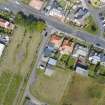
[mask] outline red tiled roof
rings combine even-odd
[[[0,27],[2,27],[8,29],[13,29],[14,27],[14,25],[6,20],[5,20],[1,18],[0,19]]]
[[[51,43],[56,44],[60,44],[61,42],[61,37],[57,35],[52,35],[51,39],[50,40]]]

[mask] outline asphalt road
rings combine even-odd
[[[30,14],[33,14],[35,17],[44,19],[48,24],[57,29],[62,31],[63,32],[70,34],[72,34],[72,35],[80,38],[91,43],[95,45],[96,44],[101,45],[99,46],[105,49],[105,40],[99,37],[101,35],[96,36],[92,35],[91,34],[86,32],[82,30],[78,30],[78,29],[72,26],[68,26],[61,22],[57,20],[46,15],[42,12],[38,11],[34,9],[29,6],[25,5],[21,3],[20,4],[16,4],[16,1],[15,0],[10,2],[9,2],[4,5],[2,4],[0,5],[0,9],[4,9],[6,7],[10,9],[11,11],[12,9],[12,12],[16,13],[20,11],[24,11],[23,12],[28,15]]]

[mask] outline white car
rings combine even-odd
[[[44,65],[40,65],[40,67],[39,68],[43,70],[45,69]]]
[[[17,0],[15,3],[19,5],[20,5],[20,4]]]
[[[6,7],[4,8],[6,11],[10,11],[10,9]]]

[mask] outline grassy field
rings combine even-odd
[[[38,75],[37,82],[30,87],[32,95],[36,97],[38,99],[43,102],[47,102],[50,105],[103,105],[105,104],[104,99],[105,95],[104,94],[105,88],[105,84],[102,84],[100,83],[96,80],[92,78],[88,77],[84,77],[75,73],[71,72],[72,71],[68,71],[62,70],[57,68],[54,74],[50,77],[45,76],[43,71],[38,70],[37,73]],[[98,104],[98,103],[102,103],[103,104]]]
[[[63,97],[63,104],[61,105],[97,105],[99,104],[97,104],[99,99],[101,99],[101,97],[104,91],[105,85],[101,84],[97,82],[91,78],[87,77],[89,78],[85,78],[79,75],[75,74],[73,78],[71,79],[73,80],[71,85],[70,83],[69,86],[65,93]],[[100,103],[99,105],[102,105]]]
[[[20,85],[23,79],[30,70],[32,70],[32,65],[34,60],[35,62],[35,58],[39,44],[41,40],[41,35],[37,32],[33,31],[35,32],[30,33],[26,31],[24,27],[19,26],[19,27],[16,28],[11,39],[9,46],[6,48],[4,53],[0,60],[0,92],[0,105],[2,104],[5,105],[12,105],[14,100],[16,96]]]
[[[56,70],[52,76],[50,77],[46,77],[48,76],[44,75],[44,73],[39,70],[38,71],[38,80],[35,85],[34,84],[31,88],[31,91],[32,95],[36,97],[37,98],[42,101],[47,102],[51,105],[59,105],[61,101],[62,97],[67,85],[71,78],[71,73],[70,71],[66,71],[56,68]]]
[[[0,3],[5,3],[9,0],[0,0]]]

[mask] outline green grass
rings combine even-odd
[[[26,77],[27,73],[31,72],[31,71],[33,67],[32,65],[36,58],[37,51],[41,40],[41,34],[35,31],[31,33],[25,31],[25,28],[20,26],[17,26],[17,27],[14,31],[11,41],[9,44],[0,60],[0,74],[1,72],[0,79],[0,104],[3,103],[5,104],[3,105],[12,105],[13,101],[14,102],[16,95],[19,95],[19,94],[18,90],[23,79],[23,77]],[[22,88],[26,89],[25,88],[26,85],[23,84],[25,84],[24,82],[21,86],[20,93]],[[22,96],[24,94],[21,94],[21,98]],[[24,93],[24,89],[22,92]],[[13,78],[11,77],[13,76]],[[16,105],[16,103],[14,104]],[[12,78],[12,81],[11,79]],[[18,94],[17,93],[18,91]]]
[[[98,83],[97,81],[89,77],[83,77],[79,75],[75,74],[73,78],[71,79],[73,80],[72,83],[71,82],[66,90],[62,100],[62,105],[99,105],[97,104],[99,100],[100,98],[101,100],[101,95],[102,97],[104,91],[105,85],[103,84]]]
[[[33,85],[32,87],[31,85],[31,91],[32,95],[39,99],[40,100],[44,102],[46,102],[50,104],[51,105],[60,105],[60,103],[62,99],[63,94],[69,81],[71,77],[71,72],[69,71],[62,70],[58,68],[56,68],[54,74],[50,77],[48,77],[45,75],[44,74],[42,71],[38,71],[37,76],[38,74],[38,81],[34,84]]]
[[[9,21],[13,16],[13,14],[7,11],[4,11],[0,10],[0,16]]]
[[[63,0],[58,0],[59,3],[62,8],[64,8],[66,6],[66,2]]]
[[[97,24],[96,24],[91,16],[88,16],[85,21],[85,25],[84,30],[92,34],[92,35],[96,35],[97,34],[99,30]]]
[[[68,67],[73,66],[74,66],[76,60],[74,58],[70,57],[68,61],[68,65],[67,63]]]
[[[19,86],[21,82],[22,78],[20,75],[15,75],[11,83],[8,91],[7,92],[6,97],[5,95],[5,100],[3,104],[4,105],[12,105],[13,104],[13,100],[14,100],[18,91]]]
[[[2,98],[7,87],[8,81],[10,80],[11,76],[11,74],[7,72],[5,72],[1,74],[0,79],[0,103],[2,99]]]
[[[94,77],[95,75],[94,71],[95,65],[91,64],[90,66],[89,64],[89,73],[88,71],[89,76],[90,76]]]
[[[21,80],[21,76],[17,75],[14,75],[13,79],[12,77],[13,75],[13,73],[11,73],[7,71],[8,72],[3,72],[0,77],[0,104],[3,103],[3,105],[12,105],[13,101],[13,100],[15,97],[18,90],[18,88],[20,84]],[[11,77],[12,79],[12,80],[11,82]]]

